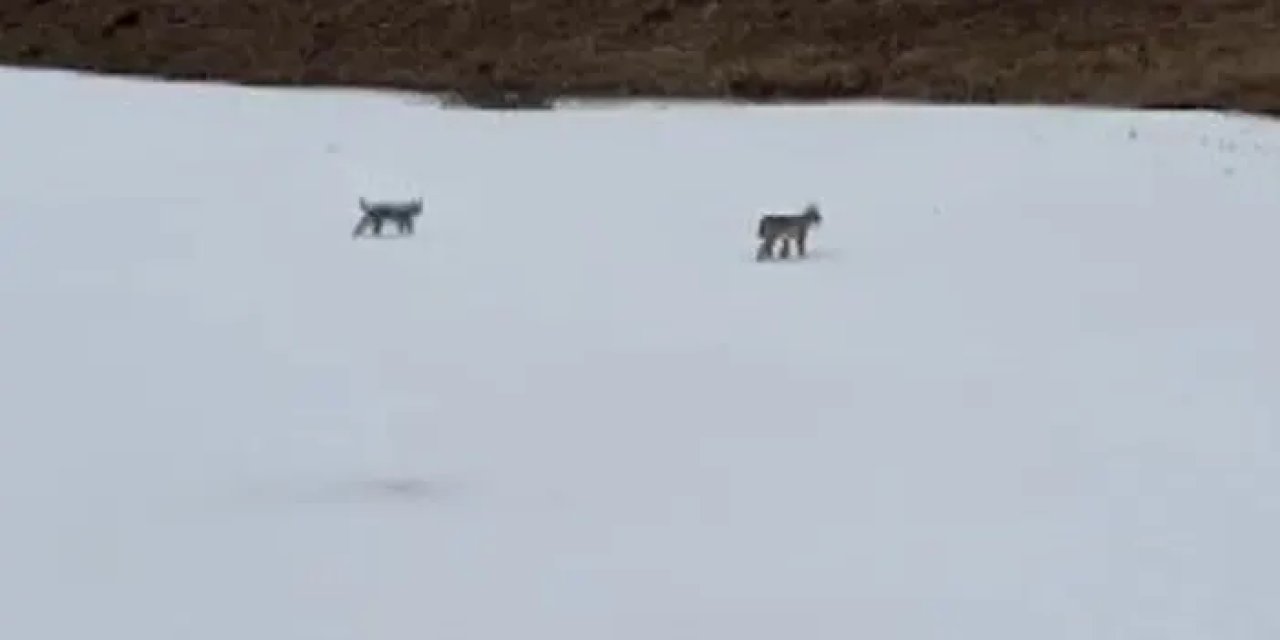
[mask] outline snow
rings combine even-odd
[[[26,640],[726,639],[1269,639],[1277,638],[1280,322],[1276,291],[1280,129],[1266,120],[1210,114],[868,105],[574,109],[523,114],[446,110],[388,94],[231,88],[6,70],[0,77],[0,438],[0,637]],[[797,210],[812,199],[825,214],[805,261],[754,263],[754,217],[767,210]],[[424,197],[427,207],[412,238],[352,239],[359,198]]]

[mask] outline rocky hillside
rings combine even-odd
[[[155,0],[5,0],[0,3],[0,62],[265,84],[322,84],[430,90],[458,89],[477,96],[498,89],[529,94],[731,96],[754,99],[882,96],[943,101],[1083,102],[1131,105],[1201,105],[1280,112],[1280,2],[1273,0]]]

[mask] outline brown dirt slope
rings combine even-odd
[[[879,96],[937,101],[1016,102],[1079,102],[1120,105],[1213,106],[1280,113],[1280,0],[0,0],[0,63],[264,84],[336,85],[478,92],[500,89],[550,95],[732,97],[763,99]]]

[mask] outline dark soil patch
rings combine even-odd
[[[632,96],[731,97],[768,101],[873,96],[943,102],[1083,103],[1136,106],[1166,105],[1218,107],[1280,113],[1280,3],[1273,0],[548,0],[8,0],[0,4],[0,61],[12,64],[260,84],[335,85],[457,92],[487,106],[541,108],[545,96],[623,97]]]

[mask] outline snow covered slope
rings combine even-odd
[[[1029,639],[1274,640],[1280,632],[1279,492],[1280,274],[1280,128],[1260,120],[1209,115],[903,107],[586,109],[518,114],[438,110],[397,96],[215,88],[6,71],[0,82],[0,637],[18,640],[486,640]],[[753,259],[756,214],[800,207],[812,199],[825,212],[809,260],[758,265]],[[352,239],[357,198],[421,196],[427,208],[414,238]]]

